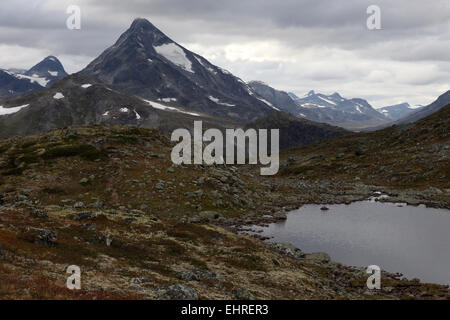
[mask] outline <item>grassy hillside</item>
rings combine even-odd
[[[259,177],[246,167],[220,166],[172,166],[170,159],[171,144],[165,135],[155,130],[124,127],[73,127],[36,136],[18,137],[0,141],[0,279],[0,298],[55,299],[181,299],[314,299],[445,298],[449,296],[449,288],[400,279],[400,275],[386,274],[382,277],[387,290],[368,292],[365,286],[367,276],[364,269],[344,266],[329,260],[326,255],[309,255],[288,245],[271,245],[256,239],[233,232],[235,225],[253,223],[259,219],[269,222],[285,218],[278,203],[288,210],[288,195],[293,203],[299,204],[298,195],[310,196],[311,186],[291,191],[286,185],[276,185],[277,179]],[[82,272],[82,291],[70,291],[65,288],[68,265],[79,265]]]
[[[413,124],[399,126],[395,126],[371,133],[356,134],[332,140],[308,147],[288,150],[284,154],[284,158],[289,160],[282,170],[283,175],[315,179],[324,177],[331,178],[338,178],[344,181],[360,181],[364,183],[401,188],[412,188],[416,189],[437,188],[444,199],[449,200],[450,176],[450,104],[436,113]]]

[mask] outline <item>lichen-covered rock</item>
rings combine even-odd
[[[252,293],[247,290],[243,289],[236,289],[238,290],[233,290],[232,293],[235,299],[240,300],[255,300],[255,298]]]
[[[32,242],[42,244],[47,246],[51,246],[55,245],[56,238],[56,234],[53,232],[43,228],[28,227],[25,233],[25,238]]]
[[[305,254],[299,249],[293,245],[289,243],[275,243],[271,244],[272,249],[282,255],[290,257],[296,259],[301,259],[305,257]]]
[[[157,299],[160,300],[198,300],[198,295],[196,291],[192,288],[188,286],[181,284],[176,284],[176,285],[165,287],[160,288],[157,293]]]
[[[183,280],[188,281],[194,281],[211,280],[215,280],[217,279],[217,275],[213,272],[206,270],[183,270],[180,275]]]
[[[316,262],[327,263],[331,261],[331,259],[329,255],[325,253],[321,252],[317,252],[317,253],[306,254],[304,258],[304,259],[309,260]]]
[[[80,212],[73,218],[74,220],[79,221],[91,219],[96,217],[97,215],[95,213],[91,212]]]

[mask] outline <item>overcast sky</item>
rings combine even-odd
[[[247,81],[261,80],[278,89],[295,92],[299,97],[312,89],[327,94],[338,92],[347,98],[360,97],[368,100],[373,106],[378,107],[406,101],[412,104],[428,104],[450,88],[450,0],[327,0],[102,0],[1,0],[0,5],[0,68],[29,68],[47,55],[55,55],[61,60],[68,72],[77,72],[114,42],[136,17],[145,17],[175,41]],[[67,30],[67,7],[73,3],[81,8],[81,30]],[[368,6],[374,4],[381,8],[381,30],[369,30],[366,25]]]

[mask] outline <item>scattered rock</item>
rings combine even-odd
[[[124,218],[122,221],[126,223],[130,224],[137,220],[136,218],[130,217],[128,218]]]
[[[84,186],[89,184],[90,182],[91,181],[87,178],[82,178],[79,182],[79,184]]]
[[[151,278],[144,276],[142,277],[140,277],[132,278],[130,282],[133,284],[138,284],[147,283],[152,281]]]
[[[276,213],[272,216],[276,219],[279,220],[286,220],[287,218],[287,214],[285,212],[281,211]]]
[[[160,300],[198,300],[198,295],[196,291],[192,288],[188,286],[181,284],[177,284],[172,286],[166,287],[162,287],[158,290],[157,295],[157,299]]]
[[[275,266],[281,266],[281,263],[278,261],[280,260],[278,260],[274,258],[273,257],[272,261]]]
[[[79,201],[80,202],[76,202],[73,206],[75,208],[84,208],[85,206],[83,202]]]
[[[202,211],[197,216],[200,222],[210,222],[220,219],[218,218],[222,218],[222,216],[220,213],[213,211]]]
[[[74,220],[79,221],[91,219],[96,217],[97,215],[96,213],[90,212],[80,212],[73,218]]]
[[[30,197],[30,195],[33,190],[31,189],[22,189],[20,192],[21,194],[28,197],[29,195]]]
[[[184,270],[186,271],[182,271],[180,275],[183,280],[188,281],[194,281],[211,280],[215,280],[217,279],[217,275],[213,272],[206,270]]]
[[[282,255],[290,257],[296,259],[302,259],[306,256],[305,255],[302,251],[293,245],[289,243],[275,243],[271,244],[271,246],[274,250],[275,251]]]
[[[255,298],[252,293],[251,294],[248,290],[242,289],[236,289],[238,290],[233,290],[232,293],[235,299],[240,300],[255,300]]]
[[[47,246],[51,246],[55,245],[56,235],[55,233],[46,229],[42,228],[40,228],[28,227],[26,232],[25,234],[25,238],[35,243],[43,244],[43,245]]]
[[[315,262],[326,263],[330,262],[331,260],[330,256],[328,254],[320,252],[316,253],[306,254],[304,258],[306,260],[310,260]]]
[[[48,218],[48,213],[44,210],[38,209],[33,207],[32,209],[31,207],[31,214],[34,216],[41,218]]]

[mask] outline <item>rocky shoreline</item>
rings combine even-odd
[[[5,284],[0,290],[0,298],[63,299],[172,299],[187,298],[210,299],[450,299],[448,287],[408,280],[386,273],[386,291],[368,291],[366,285],[367,275],[362,269],[335,263],[325,254],[308,254],[289,247],[277,247],[249,236],[239,235],[239,226],[267,224],[285,219],[286,213],[308,203],[329,204],[364,200],[378,192],[386,193],[409,202],[428,202],[433,205],[449,207],[439,201],[439,192],[433,189],[419,197],[412,191],[397,191],[387,188],[334,178],[311,180],[298,177],[261,177],[256,167],[220,166],[173,166],[169,157],[171,144],[165,136],[156,131],[133,128],[76,127],[69,130],[57,130],[43,135],[10,139],[0,142],[0,274]],[[83,269],[84,292],[71,292],[65,289],[66,267],[75,264]]]

